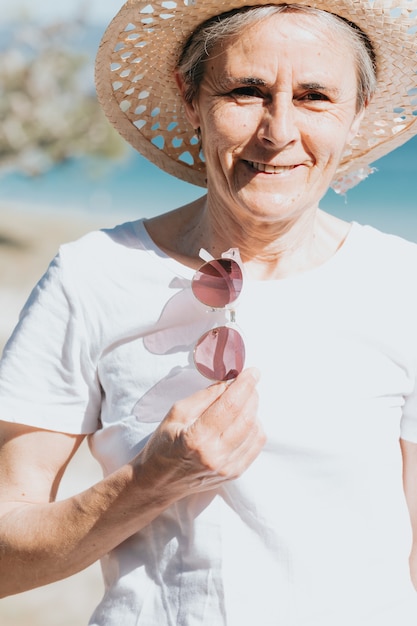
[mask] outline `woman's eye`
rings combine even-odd
[[[248,86],[244,86],[236,88],[231,92],[233,96],[238,97],[250,98],[257,97],[262,97],[259,91],[256,87]]]
[[[319,92],[310,92],[308,93],[303,95],[300,99],[310,101],[328,101],[329,98],[324,94]]]

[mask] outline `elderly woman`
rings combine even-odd
[[[340,626],[414,626],[417,618],[417,578],[412,533],[417,531],[417,246],[406,241],[323,213],[318,204],[331,184],[340,190],[367,174],[367,164],[411,137],[417,130],[415,105],[417,5],[415,1],[321,0],[298,4],[244,7],[234,2],[142,3],[129,0],[106,32],[97,60],[97,91],[107,115],[126,139],[167,172],[207,187],[207,196],[164,215],[97,232],[63,248],[31,295],[3,357],[0,370],[1,466],[1,594],[12,594],[68,576],[101,558],[107,592],[90,621],[91,625]],[[104,479],[82,493],[55,503],[57,487],[67,465],[85,435],[103,468]]]

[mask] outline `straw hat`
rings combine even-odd
[[[99,48],[96,64],[96,83],[99,100],[106,115],[121,135],[145,157],[170,174],[199,186],[206,186],[205,163],[199,147],[199,141],[186,118],[173,74],[184,43],[200,23],[218,14],[252,4],[245,0],[128,0],[107,28]],[[401,145],[417,133],[417,0],[298,0],[299,4],[310,5],[339,15],[353,22],[368,35],[375,49],[379,81],[377,91],[364,117],[359,135],[344,156],[333,185],[336,191],[343,191],[365,177],[369,171],[369,164]],[[256,0],[256,5],[271,4],[271,0]]]

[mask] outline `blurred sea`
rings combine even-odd
[[[55,167],[45,174],[33,178],[17,173],[0,176],[0,205],[9,208],[18,207],[33,211],[40,210],[89,214],[95,218],[114,216],[115,222],[140,217],[148,217],[175,208],[204,194],[203,189],[178,180],[160,170],[130,149],[122,160],[114,161],[95,159],[75,159]],[[417,137],[400,148],[373,164],[378,170],[344,196],[338,196],[331,189],[321,203],[322,208],[344,219],[371,224],[383,230],[417,241]]]

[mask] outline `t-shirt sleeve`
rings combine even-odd
[[[417,443],[417,381],[416,381],[413,392],[406,397],[403,409],[401,421],[400,435],[402,439],[412,442]]]
[[[85,318],[70,271],[65,266],[61,250],[31,294],[21,313],[19,321],[11,337],[5,347],[0,365],[0,419],[50,430],[79,434],[88,434],[98,429],[101,400],[101,390],[85,326]]]

